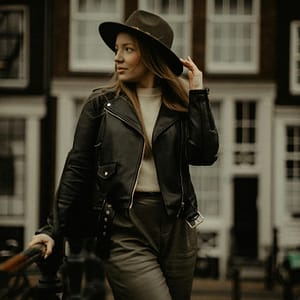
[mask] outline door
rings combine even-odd
[[[243,257],[252,258],[257,258],[258,250],[258,226],[257,203],[257,199],[258,181],[257,177],[235,177],[234,180],[234,224],[233,228],[234,248],[234,255]]]

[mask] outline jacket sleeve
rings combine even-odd
[[[81,112],[75,131],[72,149],[68,154],[60,180],[53,209],[48,218],[48,224],[36,232],[39,233],[45,233],[55,238],[62,236],[70,236],[74,235],[79,236],[84,233],[79,231],[86,229],[84,223],[89,220],[83,220],[88,217],[86,213],[90,206],[92,185],[95,176],[96,164],[96,144],[101,116],[100,101],[96,95],[92,95],[85,104]]]
[[[210,165],[216,162],[219,145],[218,133],[215,124],[212,112],[209,104],[208,93],[208,88],[203,90],[190,90],[189,95],[188,125],[187,142],[187,154],[188,160],[191,165]]]
[[[92,216],[90,215],[93,198],[93,193],[95,189],[96,174],[97,168],[96,155],[97,147],[97,138],[103,109],[102,105],[104,101],[100,100],[97,95],[93,95],[84,106],[79,118],[74,136],[73,146],[68,155],[64,168],[57,193],[56,206],[56,211],[58,226],[58,230],[67,236],[77,235],[86,235],[92,228]]]

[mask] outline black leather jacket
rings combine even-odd
[[[144,151],[144,140],[141,126],[134,110],[128,98],[124,95],[116,95],[95,90],[90,96],[83,109],[77,125],[73,146],[68,156],[60,182],[55,209],[56,230],[68,235],[76,235],[83,227],[80,223],[84,217],[84,203],[92,207],[94,211],[98,211],[105,197],[111,202],[116,211],[123,208],[130,208],[133,203],[133,197]],[[169,215],[180,216],[187,209],[197,210],[197,202],[189,172],[189,165],[210,165],[217,159],[218,143],[218,135],[208,101],[208,90],[193,90],[189,92],[190,101],[188,112],[179,112],[169,109],[162,104],[153,132],[152,143],[152,151],[157,172],[158,180],[166,210]]]

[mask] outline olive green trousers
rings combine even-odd
[[[113,222],[112,237],[112,245],[110,257],[105,263],[106,274],[114,295],[114,300],[189,300],[191,295],[192,283],[197,251],[197,240],[196,229],[191,229],[182,218],[178,218],[170,217],[166,214],[162,200],[160,196],[153,197],[135,197],[132,208],[123,212],[118,211]]]

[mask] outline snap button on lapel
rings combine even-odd
[[[108,174],[108,172],[106,170],[104,173],[104,176],[107,176]]]
[[[111,103],[107,103],[107,106],[111,106]]]

